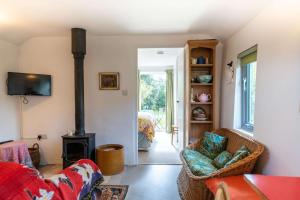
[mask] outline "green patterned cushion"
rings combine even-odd
[[[214,159],[219,154],[226,149],[227,139],[227,138],[216,134],[212,132],[205,132],[201,144],[200,148],[198,150],[199,152],[208,157],[212,159]]]
[[[233,158],[226,163],[224,167],[226,167],[246,157],[251,154],[250,153],[250,152],[248,148],[244,145],[243,144],[240,148],[240,149],[237,150],[233,156]]]
[[[220,153],[213,161],[213,165],[219,169],[223,167],[224,167],[224,166],[228,161],[232,159],[233,155],[232,157],[232,154],[227,151],[224,151]]]
[[[194,175],[199,176],[207,176],[216,171],[217,171],[217,168],[216,168],[210,163],[203,160],[193,160],[188,164],[190,169]]]
[[[190,149],[184,149],[183,153],[183,157],[184,157],[190,169],[194,175],[199,176],[209,175],[213,172],[217,170],[212,164],[213,160],[212,160],[198,152]]]
[[[197,151],[186,148],[185,148],[183,152],[183,156],[187,162],[188,164],[191,161],[196,159],[197,160],[204,160],[209,163],[211,163],[214,161],[209,158],[205,156]]]

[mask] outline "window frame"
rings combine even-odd
[[[248,84],[250,77],[250,69],[249,64],[245,64],[247,65],[242,66],[242,85],[241,90],[242,88],[241,97],[241,107],[242,105],[241,114],[241,129],[251,132],[253,132],[254,126],[254,124],[251,124],[250,121],[250,84]]]
[[[242,63],[242,59],[254,53],[257,55],[257,45],[256,45],[248,49],[240,54],[239,55],[238,57],[241,63],[241,110],[240,117],[241,115],[241,121],[240,128],[245,131],[250,132],[252,133],[254,129],[254,124],[250,123],[250,80],[250,65],[253,61],[245,63]],[[255,61],[257,62],[257,57],[255,57]]]

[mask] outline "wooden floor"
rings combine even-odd
[[[125,200],[180,200],[177,187],[177,178],[181,168],[181,165],[139,165],[137,166],[127,166],[123,172],[117,175],[111,176],[105,176],[104,179],[105,180],[103,184],[114,184],[121,185],[119,184],[129,185],[129,189]],[[62,165],[48,165],[40,168],[39,170],[46,178],[57,173],[62,169]]]

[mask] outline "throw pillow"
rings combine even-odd
[[[216,134],[212,132],[205,132],[201,144],[200,148],[198,150],[199,152],[208,157],[212,159],[214,159],[219,154],[226,149],[227,139],[227,138]]]
[[[186,148],[183,151],[183,156],[187,162],[191,161],[192,160],[205,160],[203,161],[211,163],[214,161],[210,159],[197,151]]]
[[[240,148],[240,149],[237,150],[233,156],[233,158],[226,163],[224,167],[226,167],[246,157],[251,154],[250,153],[250,152],[248,148],[244,145],[243,144]]]
[[[232,157],[233,157],[231,153],[227,151],[224,151],[220,153],[213,161],[213,165],[219,169],[223,167],[224,167],[224,166],[228,161],[232,159]]]

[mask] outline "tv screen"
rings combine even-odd
[[[8,95],[30,95],[35,96],[33,95],[42,96],[51,96],[51,75],[35,74],[22,73],[8,72],[7,87]]]

